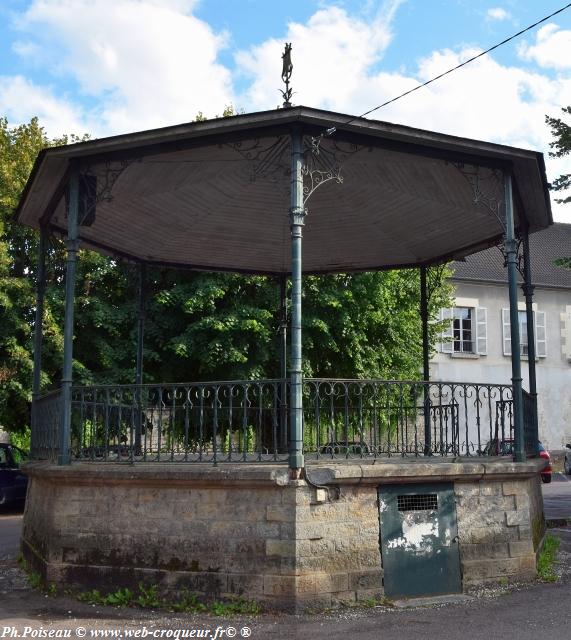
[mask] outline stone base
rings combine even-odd
[[[65,467],[30,462],[24,471],[30,476],[22,542],[24,557],[46,582],[77,590],[97,589],[107,593],[126,586],[136,588],[139,582],[156,585],[164,594],[188,590],[206,598],[244,597],[275,609],[298,611],[347,604],[383,596],[383,572],[379,541],[378,486],[384,483],[454,481],[463,587],[505,577],[518,580],[535,577],[535,554],[544,531],[543,508],[538,472],[541,463],[406,461],[385,461],[374,464],[315,464],[308,468],[308,480],[290,480],[287,467],[262,465],[124,465],[83,463]]]

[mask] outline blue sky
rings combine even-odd
[[[245,112],[273,108],[280,103],[281,52],[285,41],[292,41],[294,102],[357,115],[458,63],[563,6],[564,0],[338,0],[293,0],[278,2],[255,0],[0,0],[0,112],[13,126],[37,115],[50,135],[74,132],[102,136],[190,121],[200,111],[209,116],[220,114],[228,103]],[[558,115],[560,107],[571,104],[571,8],[554,19],[474,64],[373,114],[373,118],[470,137],[548,152],[550,134],[544,122],[545,114]],[[571,161],[548,159],[548,179],[571,171]],[[554,218],[571,222],[571,210],[554,204]]]

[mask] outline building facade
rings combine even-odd
[[[474,382],[503,382],[511,376],[511,350],[507,277],[501,252],[496,247],[467,257],[465,261],[453,263],[454,307],[441,310],[441,319],[447,321],[438,350],[431,362],[431,380],[466,380]],[[550,449],[562,449],[571,439],[571,271],[555,264],[556,259],[571,255],[571,224],[558,223],[547,229],[530,237],[532,281],[535,286],[533,302],[535,335],[539,430],[540,440]],[[529,390],[527,351],[527,328],[524,297],[520,294],[519,308],[523,385],[524,389]]]

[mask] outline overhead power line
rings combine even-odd
[[[383,103],[365,112],[359,116],[355,116],[342,124],[347,125],[356,120],[364,117],[428,85],[486,55],[511,41],[571,7],[571,2],[556,11],[546,16],[509,37],[487,49],[442,73]],[[332,135],[337,128],[332,127],[327,130],[325,135]]]

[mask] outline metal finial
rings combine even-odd
[[[289,86],[289,82],[292,74],[293,66],[291,60],[291,51],[292,47],[291,43],[285,43],[285,50],[282,56],[283,63],[282,72],[282,80],[285,84],[285,90],[280,90],[284,99],[283,108],[291,107],[291,99],[293,91]]]

